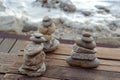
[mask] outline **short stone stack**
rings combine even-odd
[[[58,45],[59,45],[59,41],[55,38],[53,34],[55,31],[56,27],[54,23],[51,18],[50,18],[47,16],[45,16],[42,21],[42,24],[39,25],[39,32],[44,35],[44,37],[46,40],[46,42],[44,42],[44,49],[43,49],[45,53],[49,53],[57,49]]]
[[[75,40],[75,45],[74,43],[73,49],[71,53],[71,56],[66,60],[68,64],[70,64],[72,66],[77,66],[85,68],[94,68],[98,66],[99,65],[99,61],[97,57],[96,56],[96,44],[91,34],[86,32],[86,33],[83,34],[81,39],[79,39]]]

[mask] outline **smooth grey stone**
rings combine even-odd
[[[48,21],[50,22],[42,22],[42,25],[45,27],[50,27],[50,26],[52,23],[52,21]]]
[[[80,39],[83,40],[85,42],[90,43],[94,40],[93,37],[84,37],[84,36]]]
[[[37,33],[35,33],[31,35],[33,36],[29,37],[31,38],[29,39],[37,44],[39,44],[46,41],[46,40],[43,35],[44,34]]]
[[[71,58],[81,60],[94,60],[96,58],[96,54],[92,54],[80,53],[72,52],[71,57]]]
[[[94,68],[98,67],[98,66],[100,63],[98,59],[96,57],[96,59],[91,61],[85,60],[76,60],[70,57],[66,59],[66,61],[69,65],[77,67],[88,68]]]
[[[77,53],[81,53],[92,54],[96,53],[97,49],[95,47],[93,50],[82,47],[79,46],[75,44],[73,46],[73,51]]]
[[[93,50],[96,46],[96,45],[95,41],[90,42],[92,43],[87,43],[81,40],[76,44],[81,47],[82,47]]]

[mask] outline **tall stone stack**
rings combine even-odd
[[[42,75],[46,70],[45,59],[45,54],[43,50],[44,46],[43,43],[45,40],[42,34],[37,34],[39,33],[35,34],[37,33],[33,34],[30,38],[30,39],[32,42],[28,44],[24,50],[24,59],[23,57],[24,61],[23,64],[20,66],[19,71],[20,73],[25,75],[34,77]]]
[[[85,68],[94,68],[98,66],[99,65],[99,61],[97,57],[96,56],[96,44],[91,34],[86,32],[82,35],[82,38],[80,39],[75,40],[75,44],[73,46],[72,53],[71,51],[71,56],[70,57],[66,59],[67,63],[71,65],[72,66],[77,66]]]

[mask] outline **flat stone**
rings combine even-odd
[[[32,35],[36,37],[34,38],[39,38],[43,36],[43,35],[39,33],[35,33]]]
[[[44,37],[41,37],[37,38],[39,37],[36,38],[35,36],[31,36],[33,37],[29,37],[31,38],[29,39],[37,44],[41,44],[40,43],[47,41]]]
[[[70,57],[66,59],[66,61],[69,65],[77,67],[88,68],[94,68],[98,67],[98,66],[100,63],[98,59],[96,57],[96,59],[91,61],[85,60],[77,60]]]
[[[87,32],[83,33],[84,38],[85,37],[89,37],[93,35],[90,34],[92,33]]]
[[[32,42],[29,44],[28,44],[24,50],[24,53],[30,55],[28,54],[37,53],[41,52],[44,46],[43,47],[43,43],[39,44],[36,44]],[[31,54],[31,56],[32,56],[32,55]]]
[[[96,54],[92,54],[80,53],[72,52],[71,57],[71,58],[75,59],[84,60],[94,60],[96,58]]]
[[[94,40],[93,37],[85,37],[83,36],[81,40],[82,40],[87,43],[90,43]]]
[[[96,46],[96,44],[93,40],[91,43],[87,43],[81,40],[75,44],[79,45],[78,46],[82,47],[93,50]]]
[[[95,47],[93,50],[82,47],[79,46],[75,44],[73,46],[73,51],[77,53],[81,53],[92,54],[96,53],[97,49]]]
[[[50,27],[50,26],[52,23],[52,21],[47,21],[49,22],[42,22],[42,25],[45,27]]]

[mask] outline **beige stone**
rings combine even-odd
[[[45,39],[46,39],[46,42],[44,42],[44,51],[46,52],[50,52],[56,50],[58,45],[59,45],[59,41],[53,37],[55,36],[51,35],[55,32],[56,27],[54,23],[51,19],[52,18],[50,18],[47,16],[43,18],[42,25],[39,26],[39,30],[41,34],[42,33],[43,34]],[[49,25],[49,23],[50,23],[50,24]]]
[[[45,35],[50,35],[54,33],[55,32],[55,28],[56,28],[54,23],[53,22],[50,26],[46,27],[45,28],[42,24],[39,28],[40,33],[44,34]]]

